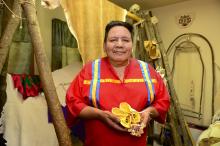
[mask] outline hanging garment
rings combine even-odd
[[[14,85],[14,88],[17,88],[20,93],[22,94],[23,98],[24,99],[25,99],[31,96],[33,97],[38,96],[42,91],[43,93],[43,89],[42,86],[40,82],[40,79],[38,75],[34,75],[18,74],[11,74]]]

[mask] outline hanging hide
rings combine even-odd
[[[159,51],[157,42],[155,41],[144,41],[144,45],[145,49],[148,53],[149,56],[152,60],[157,59],[161,57],[160,51]]]

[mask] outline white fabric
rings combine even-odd
[[[65,105],[65,99],[66,91],[69,85],[77,74],[82,67],[82,62],[73,62],[73,63],[69,65],[64,67],[64,68],[57,70],[53,72],[52,73],[53,78],[54,82],[57,92],[60,102],[64,107]]]
[[[41,0],[41,5],[45,7],[46,8],[50,9],[54,9],[60,6],[60,1],[58,0]]]
[[[7,78],[7,101],[4,107],[5,109],[5,125],[4,137],[7,142],[7,146],[58,146],[58,142],[53,125],[54,124],[48,123],[48,119],[47,104],[45,98],[43,94],[36,97],[29,97],[25,100],[23,100],[21,94],[14,88],[12,78],[8,73]],[[71,81],[81,68],[83,64],[76,62],[62,69],[56,71],[52,73],[55,84],[61,105],[65,105],[65,98],[66,90]]]
[[[216,146],[220,146],[220,110],[217,110],[217,111],[213,117],[212,122],[211,126],[210,124],[208,128],[208,129],[205,130],[199,137],[197,142],[197,146],[209,146],[207,145]]]
[[[211,124],[208,129],[203,132],[199,137],[197,142],[197,146],[206,146],[210,145],[215,146],[220,146],[220,122],[216,122],[212,124]]]

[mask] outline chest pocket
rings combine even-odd
[[[100,85],[100,67],[101,61],[100,59],[96,59],[96,60],[92,62],[92,79],[90,84],[90,88],[89,99],[91,106],[98,108],[100,108],[100,99],[99,95]],[[154,98],[154,93],[155,93],[154,89],[154,85],[151,78],[149,69],[148,64],[142,61],[138,60],[138,62],[140,66],[142,74],[146,87],[148,95],[147,104],[146,106],[148,106],[153,102]]]

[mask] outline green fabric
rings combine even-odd
[[[58,19],[53,19],[52,22],[52,70],[56,70],[57,69],[62,68],[62,46],[63,46],[75,49],[78,51],[77,47],[78,49],[77,41],[74,36],[73,36],[69,30],[67,23]]]
[[[24,74],[29,74],[31,65],[33,65],[33,51],[31,43],[30,34],[29,36],[27,25],[27,21],[26,19],[22,19],[22,20],[20,23],[20,24],[16,30],[13,37],[12,42],[9,49],[8,70],[9,73]],[[2,22],[3,13],[3,9],[1,7],[0,9],[0,22]],[[0,23],[0,35],[2,34],[4,30],[2,30],[2,23]]]
[[[8,71],[9,73],[20,74],[29,74],[30,72],[30,68],[33,63],[32,58],[33,60],[33,52],[32,45],[31,43],[19,42],[13,42],[11,45],[9,54],[8,67]]]
[[[16,31],[13,37],[13,42],[29,42],[30,44],[31,40],[30,36],[29,34],[27,25],[27,21],[26,19],[22,19],[22,21],[20,21],[20,24],[16,30]]]

